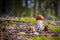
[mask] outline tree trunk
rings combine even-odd
[[[1,12],[0,17],[2,14],[2,0],[0,0],[0,14]]]
[[[57,4],[54,4],[55,12],[55,16],[58,17],[58,11]]]
[[[2,13],[4,14],[5,13],[6,1],[7,0],[2,0]]]

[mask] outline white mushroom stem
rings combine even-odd
[[[43,24],[43,20],[37,20],[37,25],[40,30],[43,30],[44,29]]]

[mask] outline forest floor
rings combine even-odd
[[[34,32],[32,28],[31,30],[32,26],[35,27],[37,25],[35,24],[30,24],[30,22],[28,21],[26,21],[14,20],[5,19],[1,21],[4,21],[2,23],[4,24],[0,24],[2,27],[3,25],[3,29],[5,26],[6,30],[6,32],[4,28],[2,31],[6,38],[7,35],[8,37],[7,38],[11,40],[16,40],[14,39],[19,40],[17,39],[22,40],[60,40],[60,21],[56,21],[46,20],[44,22],[44,26],[47,25],[48,25],[48,29],[49,27],[48,31],[43,30],[43,31]],[[22,24],[20,24],[21,22]],[[0,23],[1,23],[1,22],[0,21]],[[18,22],[18,23],[17,24],[17,22]],[[22,22],[23,22],[24,23],[22,23]]]

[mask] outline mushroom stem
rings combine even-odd
[[[37,25],[39,29],[39,30],[43,30],[44,29],[43,26],[43,20],[37,20]]]

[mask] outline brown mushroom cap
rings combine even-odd
[[[44,17],[41,15],[37,15],[36,18],[36,20],[44,20]]]

